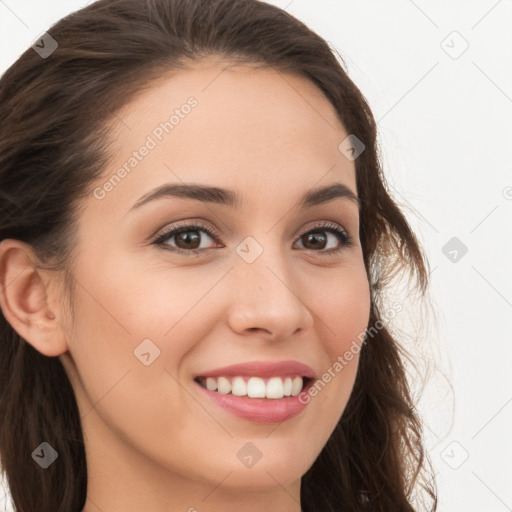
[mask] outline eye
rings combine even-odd
[[[183,224],[174,226],[167,230],[157,237],[153,244],[163,246],[168,249],[186,256],[191,254],[198,254],[202,251],[197,249],[207,250],[205,247],[200,247],[201,238],[199,235],[200,232],[206,233],[210,238],[216,239],[220,238],[220,234],[209,228],[198,223],[194,224]],[[178,247],[175,247],[165,242],[175,237]]]
[[[205,233],[215,241],[219,241],[221,235],[212,229],[199,223],[193,224],[181,224],[172,227],[160,234],[152,243],[153,244],[185,256],[189,256],[200,253],[207,250],[212,247],[201,247],[201,232]],[[299,238],[305,249],[308,249],[318,253],[323,256],[327,256],[337,254],[347,247],[354,246],[355,244],[351,236],[342,228],[338,225],[333,223],[324,223],[309,230]],[[326,234],[334,235],[340,245],[338,247],[326,249],[323,245],[328,244],[328,238]],[[170,239],[175,239],[175,245],[168,243]]]
[[[323,223],[323,224],[316,226],[302,235],[299,240],[304,244],[303,240],[306,240],[305,244],[313,247],[306,247],[306,249],[314,249],[320,245],[324,245],[328,240],[326,233],[333,234],[338,239],[340,246],[336,248],[332,248],[327,251],[324,246],[320,248],[319,254],[323,256],[329,256],[338,254],[345,248],[354,246],[355,244],[349,233],[338,225],[333,223]]]

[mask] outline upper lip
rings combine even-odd
[[[311,378],[315,378],[315,372],[311,367],[303,363],[291,360],[285,361],[270,362],[266,361],[254,361],[236,364],[220,368],[210,370],[195,374],[193,378],[200,377],[239,376],[255,376],[264,378],[271,377],[275,377],[291,375]]]

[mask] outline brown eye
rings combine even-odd
[[[160,235],[153,243],[156,245],[160,245],[172,251],[185,255],[189,253],[197,254],[210,248],[211,247],[200,247],[205,234],[211,239],[216,240],[218,235],[208,228],[204,226],[193,224],[188,225],[183,225],[172,227]],[[175,245],[167,242],[172,239],[175,239]]]
[[[327,242],[327,237],[325,233],[317,232],[315,233],[309,233],[302,236],[303,244],[307,249],[324,249]]]
[[[200,244],[201,238],[198,231],[191,230],[187,230],[173,235],[175,238],[177,246],[182,249],[197,249]]]
[[[344,230],[335,224],[320,225],[302,235],[300,239],[305,248],[319,253],[323,255],[330,255],[337,254],[346,247],[355,245],[349,234]],[[337,248],[326,248],[329,239],[327,235],[328,233],[333,234],[339,241],[341,245]]]

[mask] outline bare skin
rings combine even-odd
[[[319,392],[298,416],[280,423],[258,423],[237,417],[208,400],[192,379],[194,373],[241,362],[295,360],[312,366],[319,378],[367,327],[370,308],[369,287],[359,239],[359,212],[356,202],[340,197],[310,208],[299,209],[294,206],[308,190],[340,182],[357,194],[354,164],[337,149],[347,135],[331,104],[311,82],[292,75],[240,67],[223,70],[225,63],[204,61],[190,70],[178,72],[138,96],[117,115],[121,120],[113,132],[116,154],[96,186],[105,192],[103,197],[88,196],[78,222],[79,248],[70,270],[76,280],[75,315],[72,319],[66,308],[58,275],[36,269],[31,247],[12,239],[0,243],[2,283],[9,283],[0,299],[2,310],[14,329],[43,354],[60,358],[75,390],[85,437],[88,472],[88,496],[83,512],[194,512],[268,511],[299,512],[301,478],[317,458],[345,409],[356,376],[358,355]],[[240,209],[186,198],[161,197],[131,211],[138,198],[166,183],[192,183],[234,189],[242,199]],[[192,95],[198,103],[178,124],[155,145],[114,187],[103,185],[142,146],[152,132]],[[179,254],[172,249],[188,250],[175,234],[159,245],[152,243],[165,228],[196,222],[219,233],[218,240],[193,227],[189,233],[200,237],[199,254]],[[133,351],[147,338],[161,351],[150,365],[143,364]],[[250,264],[236,250],[249,235],[264,251]],[[236,454],[250,441],[263,455],[252,468],[244,466]],[[337,225],[351,236],[355,245],[345,247],[333,231],[325,231],[325,223]],[[314,233],[326,237],[314,246],[304,234],[320,225]]]

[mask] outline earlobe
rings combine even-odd
[[[37,267],[35,254],[31,246],[18,240],[7,239],[0,242],[0,305],[3,315],[17,333],[37,350],[47,356],[56,356],[68,351],[67,343],[60,324],[58,320],[59,312],[49,306],[50,279],[45,279],[45,273]]]

